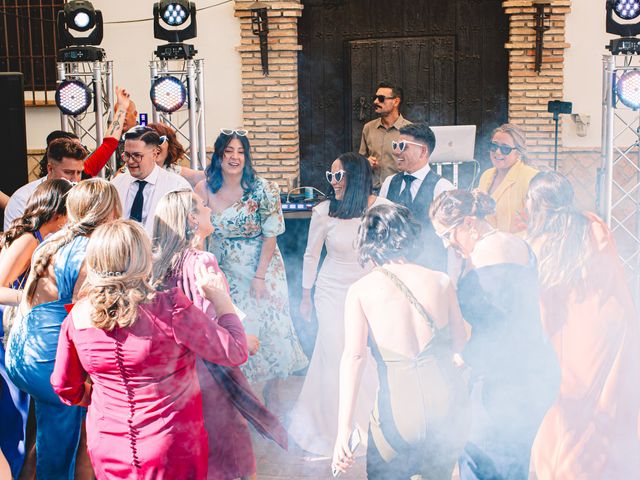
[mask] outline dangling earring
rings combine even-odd
[[[192,227],[188,225],[187,226],[186,234],[188,238],[189,237],[193,236],[198,229],[199,227],[199,223],[195,222],[197,223],[194,223],[193,227]]]

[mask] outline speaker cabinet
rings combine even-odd
[[[11,72],[0,72],[0,144],[2,148],[2,160],[3,166],[0,178],[0,190],[9,196],[21,186],[27,183],[28,179],[27,150],[24,97],[23,88],[23,74]]]

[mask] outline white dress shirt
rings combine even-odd
[[[46,180],[47,180],[47,176],[45,176],[29,183],[21,187],[17,190],[11,196],[6,208],[4,211],[4,231],[7,231],[13,220],[22,216],[24,213],[27,203],[38,186]]]
[[[410,188],[412,200],[414,199],[422,184],[431,169],[428,163],[425,166],[410,174],[416,178],[411,184]],[[438,197],[442,192],[452,190],[454,189],[454,185],[448,180],[443,177],[436,184],[434,188],[434,199]],[[379,194],[382,197],[387,198],[389,188],[391,181],[394,176],[390,176],[385,179]],[[406,184],[403,180],[399,194],[404,190]]]
[[[133,202],[140,185],[136,180],[143,180],[148,182],[143,191],[143,201],[142,220],[141,222],[150,236],[152,235],[154,217],[156,207],[160,199],[168,192],[187,189],[192,191],[192,188],[188,181],[179,175],[165,170],[156,165],[150,174],[145,179],[137,179],[131,176],[128,172],[120,174],[111,181],[118,191],[123,207],[123,218],[129,218]]]

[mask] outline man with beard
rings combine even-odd
[[[374,110],[380,117],[365,124],[363,128],[359,153],[367,157],[373,169],[373,181],[375,190],[378,191],[386,178],[398,172],[390,142],[399,140],[399,129],[411,123],[400,114],[399,108],[402,102],[402,89],[390,83],[383,82],[378,85],[376,93],[373,98]]]

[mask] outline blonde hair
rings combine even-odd
[[[122,208],[116,188],[109,182],[100,178],[92,178],[81,182],[69,190],[66,202],[68,221],[67,225],[50,240],[41,247],[32,265],[33,278],[28,287],[26,293],[27,302],[31,306],[39,279],[43,276],[50,263],[52,258],[59,250],[78,236],[89,236],[99,226],[113,217],[120,217],[122,213]]]
[[[130,326],[136,321],[138,305],[152,299],[155,292],[149,282],[151,267],[151,243],[146,233],[138,223],[131,220],[120,219],[98,227],[93,234],[87,246],[86,261],[88,273],[86,282],[81,291],[81,297],[88,297],[93,309],[91,319],[95,327],[109,331],[113,330],[116,326],[124,327]]]
[[[519,152],[520,159],[525,163],[527,162],[527,154],[526,137],[524,132],[521,128],[514,124],[509,123],[505,123],[494,129],[491,135],[491,140],[498,133],[504,133],[510,135],[513,140],[515,149]]]
[[[155,212],[153,232],[153,240],[154,258],[152,278],[153,283],[157,288],[161,287],[167,276],[179,268],[184,251],[188,248],[193,246],[195,238],[194,233],[189,227],[188,218],[189,213],[195,213],[197,209],[197,201],[194,193],[189,190],[168,192],[159,201]]]
[[[531,180],[528,193],[530,207],[528,227],[528,240],[532,243],[538,241],[541,245],[538,260],[539,275],[541,287],[545,289],[562,286],[584,291],[584,270],[591,253],[589,246],[589,219],[574,207],[574,191],[568,179],[557,172],[540,172]]]

